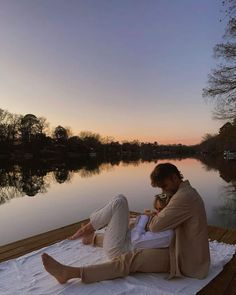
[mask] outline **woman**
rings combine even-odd
[[[162,193],[155,196],[154,203],[153,201],[153,206],[156,211],[152,212],[149,210],[145,210],[144,214],[140,215],[136,219],[135,225],[131,231],[131,249],[140,248],[142,249],[147,248],[165,248],[169,246],[174,235],[174,230],[168,230],[160,232],[154,233],[146,230],[153,216],[157,215],[161,211],[166,207],[171,197],[172,196],[166,193]]]
[[[166,207],[172,195],[165,193],[156,195],[153,205],[156,211],[152,212],[148,209],[141,215],[136,218],[135,223],[129,221],[129,211],[127,199],[122,195],[115,197],[103,207],[91,214],[89,223],[80,229],[71,237],[69,239],[73,240],[78,238],[82,238],[83,243],[87,245],[99,246],[102,247],[109,258],[114,258],[124,253],[137,248],[143,249],[144,248],[165,248],[169,246],[174,234],[174,230],[168,230],[161,232],[155,233],[148,231],[145,229],[153,217]],[[105,233],[96,233],[95,230],[106,227]]]

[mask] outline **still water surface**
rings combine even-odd
[[[10,184],[0,187],[1,202],[0,209],[0,245],[2,245],[34,235],[77,222],[88,217],[91,212],[105,203],[113,196],[121,193],[125,195],[129,202],[130,210],[135,211],[142,211],[146,208],[151,208],[154,195],[159,192],[159,189],[151,187],[149,175],[157,163],[170,162],[176,165],[185,177],[198,191],[204,200],[209,224],[229,228],[236,228],[236,177],[235,173],[236,163],[222,163],[218,165],[208,164],[202,162],[196,159],[189,158],[180,160],[162,160],[147,162],[140,161],[127,164],[123,162],[113,165],[108,163],[100,165],[97,169],[90,171],[83,169],[72,172],[67,172],[66,181],[58,180],[58,174],[54,172],[49,172],[40,178],[41,184],[34,184],[38,188],[36,193],[30,195],[19,190],[16,184],[18,180],[16,172],[14,185]],[[20,187],[24,187],[24,192],[28,188],[26,183]]]

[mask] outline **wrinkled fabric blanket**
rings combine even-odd
[[[108,260],[101,248],[95,248],[91,246],[84,246],[80,240],[71,241],[65,240],[55,244],[30,253],[15,259],[0,263],[0,295],[26,295],[30,294],[37,295],[45,295],[49,294],[56,295],[78,295],[76,294],[87,295],[93,294],[100,295],[130,295],[134,294],[151,295],[170,295],[174,294],[189,295],[195,294],[212,280],[216,275],[220,273],[226,263],[229,262],[236,250],[236,245],[230,245],[214,241],[210,242],[211,265],[209,274],[207,278],[202,280],[187,278],[180,278],[171,280],[167,280],[167,274],[134,274],[125,278],[121,278],[114,280],[90,284],[82,284],[79,279],[72,280],[62,286],[51,276],[45,271],[41,262],[41,254],[45,252],[52,256],[60,262],[74,266],[86,265],[104,262]]]

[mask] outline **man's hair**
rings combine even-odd
[[[152,184],[156,185],[166,179],[175,174],[176,175],[181,179],[183,179],[183,176],[177,168],[176,166],[170,163],[161,163],[163,164],[159,164],[155,167],[150,176]]]

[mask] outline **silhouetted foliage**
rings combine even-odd
[[[149,158],[150,159],[158,155],[176,155],[191,154],[195,152],[192,147],[179,144],[169,145],[159,145],[156,141],[153,143],[141,143],[137,140],[122,142],[114,141],[112,137],[107,137],[103,138],[100,134],[87,131],[83,131],[77,136],[72,134],[70,128],[59,125],[53,129],[49,137],[50,132],[49,125],[44,117],[37,117],[33,114],[27,114],[24,116],[12,114],[7,111],[0,109],[0,158],[7,158],[14,161],[20,161],[31,160],[35,158],[40,158],[50,160],[75,159],[85,155],[92,157],[96,157],[102,155],[114,160],[117,157],[123,156],[137,160],[141,157]]]
[[[214,135],[208,134],[205,135],[199,147],[202,152],[210,154],[221,154],[226,150],[236,151],[236,119],[234,119],[232,123],[230,122],[225,123],[219,130],[219,133]]]
[[[218,119],[229,120],[233,121],[236,117],[236,44],[235,40],[236,36],[236,0],[227,0],[222,3],[227,9],[224,11],[229,18],[224,37],[225,41],[226,42],[218,44],[214,47],[214,54],[216,58],[220,59],[221,63],[213,70],[209,76],[208,83],[208,87],[203,89],[203,96],[213,98],[215,102],[214,118]],[[224,63],[223,65],[222,60]]]
[[[21,120],[20,124],[21,138],[23,143],[30,143],[38,139],[39,135],[41,135],[43,132],[44,127],[42,123],[35,115],[31,114],[26,114]]]
[[[69,131],[68,128],[65,128],[59,125],[59,126],[56,127],[53,132],[53,138],[59,143],[65,143],[68,139],[69,135]]]
[[[64,167],[61,167],[57,168],[53,171],[54,175],[55,178],[58,183],[62,183],[67,182],[71,179],[71,177],[68,169]]]
[[[108,159],[104,156],[90,158],[90,156],[73,159],[65,159],[66,161],[54,159],[52,162],[40,160],[28,162],[24,161],[20,163],[12,163],[8,161],[4,162],[0,162],[0,205],[10,201],[11,199],[24,196],[35,197],[39,194],[46,194],[50,186],[50,184],[53,180],[60,184],[68,182],[73,178],[74,174],[78,174],[82,178],[92,177],[101,173],[104,171],[109,171],[113,169],[115,165],[123,165],[125,166],[130,165],[137,166],[141,163],[148,161],[149,162],[153,161],[153,159],[146,159],[136,154],[125,154],[113,157]]]
[[[223,187],[220,193],[219,197],[221,200],[222,205],[215,208],[216,219],[220,224],[218,225],[228,228],[235,228],[236,220],[236,166],[234,161],[225,161],[222,156],[217,157],[213,157],[208,156],[199,158],[204,165],[204,167],[207,171],[211,170],[218,171],[220,176],[226,183]]]

